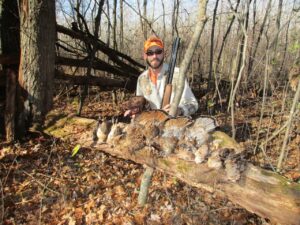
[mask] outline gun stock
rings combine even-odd
[[[167,84],[165,88],[165,89],[162,102],[162,108],[163,108],[170,103],[170,100],[172,92],[172,84]]]

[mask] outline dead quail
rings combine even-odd
[[[103,119],[102,119],[98,122],[98,126],[96,131],[96,135],[98,139],[97,142],[100,143],[105,143],[107,139],[107,137],[110,131],[112,125],[111,121],[110,121],[105,118]]]
[[[178,141],[177,146],[180,148],[182,148],[186,150],[186,151],[195,152],[197,150],[196,145],[196,141],[194,139],[190,140],[184,139],[186,138],[182,138]]]
[[[112,144],[114,147],[115,143],[116,145],[115,140],[119,139],[119,136],[121,136],[123,131],[123,130],[122,126],[123,127],[122,123],[117,123],[113,124],[107,138],[107,143]]]
[[[143,134],[146,140],[146,145],[148,146],[152,145],[153,142],[155,137],[159,135],[160,131],[159,127],[153,123],[148,123],[144,126],[143,133]]]
[[[213,118],[207,117],[199,117],[201,118],[197,118],[192,125],[187,128],[185,132],[185,138],[188,139],[195,139],[197,143],[197,146],[201,146],[203,144],[208,140],[209,136],[209,134],[208,133],[214,130],[217,126],[216,122]]]
[[[229,158],[225,160],[225,168],[227,179],[231,181],[235,182],[239,180],[241,175],[240,174],[239,166],[238,165],[234,159],[230,158]]]
[[[178,141],[178,139],[174,137],[156,137],[154,140],[153,144],[155,148],[159,149],[163,154],[165,156],[167,156],[174,152],[175,149]]]
[[[195,162],[197,163],[201,163],[205,161],[209,153],[209,150],[208,145],[204,144],[202,145],[194,152],[195,158]]]
[[[142,149],[145,145],[145,138],[143,134],[144,126],[141,125],[133,122],[134,123],[132,123],[125,127],[124,131],[125,133],[125,138],[122,144],[124,147],[129,149],[132,153],[135,151]]]
[[[208,158],[208,162],[207,163],[209,168],[220,169],[222,167],[222,163],[221,158],[218,151],[214,151],[210,154],[212,155]]]
[[[151,123],[158,126],[162,124],[167,120],[169,119],[169,117],[167,113],[162,110],[152,110],[150,111],[145,111],[138,115],[134,118],[134,122],[139,124],[144,125]]]
[[[185,117],[179,117],[175,118],[171,118],[166,121],[163,126],[163,132],[162,136],[165,137],[175,137],[178,139],[182,139],[184,135],[186,128],[192,124],[192,122],[189,118]]]
[[[137,109],[139,109],[139,111],[142,111],[144,107],[146,104],[146,99],[142,96],[136,96],[132,97],[127,101],[122,104],[121,107],[123,111]]]
[[[195,160],[195,156],[194,153],[190,152],[192,151],[187,151],[186,149],[179,147],[180,148],[176,148],[174,153],[175,153],[178,158],[181,159],[188,161],[193,161]]]

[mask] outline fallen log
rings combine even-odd
[[[210,192],[215,192],[221,195],[226,195],[228,199],[251,212],[268,219],[275,223],[286,224],[300,224],[300,184],[294,183],[283,177],[271,171],[264,170],[249,163],[246,165],[246,169],[242,172],[241,177],[237,182],[230,182],[226,177],[224,169],[217,170],[208,167],[207,164],[198,164],[178,158],[175,154],[163,157],[157,157],[149,147],[145,147],[138,151],[132,152],[124,147],[112,147],[108,144],[97,144],[93,139],[93,131],[96,126],[96,121],[92,119],[80,118],[74,115],[66,116],[62,115],[57,119],[59,115],[49,114],[45,132],[55,137],[70,141],[75,144],[79,144],[83,147],[91,148],[105,152],[117,157],[131,160],[140,164],[144,164],[162,171],[178,178],[184,181],[189,185],[204,189]]]

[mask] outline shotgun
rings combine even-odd
[[[170,100],[172,92],[172,81],[175,67],[176,63],[177,55],[179,47],[180,42],[180,38],[178,37],[177,36],[173,43],[172,47],[172,51],[171,55],[170,62],[167,72],[166,85],[165,83],[164,93],[161,106],[161,109],[168,104],[170,104]]]

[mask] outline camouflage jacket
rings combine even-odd
[[[136,95],[139,96],[143,96],[149,103],[151,109],[160,109],[166,80],[166,75],[165,71],[168,69],[168,65],[164,64],[162,69],[157,79],[157,86],[152,83],[148,74],[148,70],[145,71],[139,76],[137,84]],[[198,107],[198,103],[187,81],[185,79],[185,84],[181,99],[178,107],[182,110],[184,116],[188,116],[193,114],[197,111]],[[171,103],[175,95],[177,88],[176,84],[179,76],[179,68],[175,68],[173,78],[172,84],[173,90],[172,88]]]

